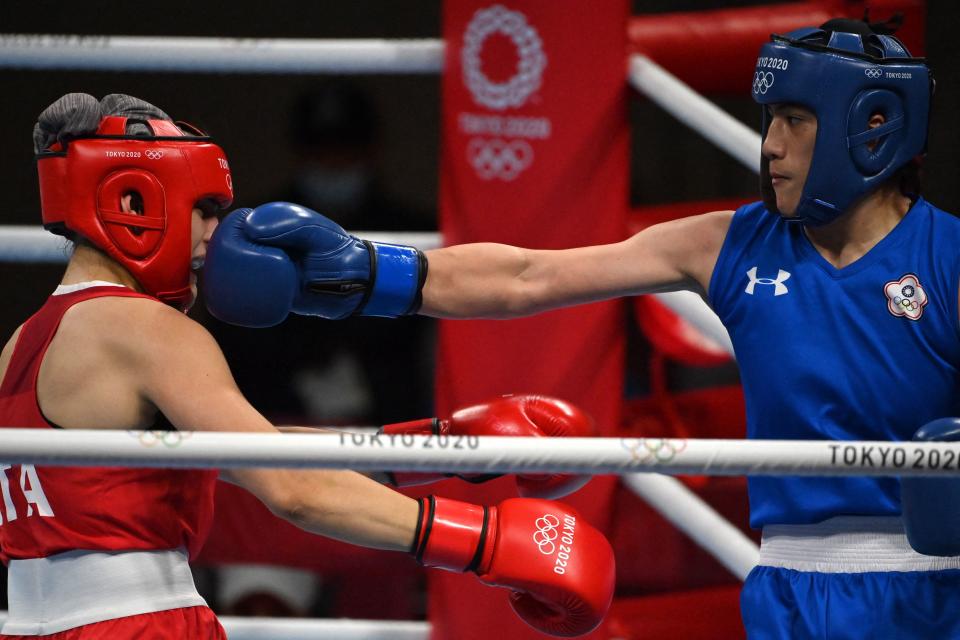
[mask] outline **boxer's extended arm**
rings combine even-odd
[[[668,222],[650,227],[620,243],[563,250],[534,250],[488,243],[460,245],[426,252],[429,268],[423,291],[421,314],[439,317],[475,317],[504,318],[528,315],[555,308],[637,294],[686,289],[704,294],[732,217],[732,211],[719,211]]]
[[[518,615],[540,631],[570,636],[585,633],[600,623],[612,599],[615,571],[612,549],[603,536],[564,504],[520,497],[490,508],[451,501],[418,503],[359,474],[347,471],[263,469],[236,469],[223,474],[259,497],[273,512],[309,531],[358,545],[412,553],[423,565],[457,571],[473,571],[484,583],[513,590],[509,598]],[[114,299],[108,305],[121,314],[111,323],[101,307],[87,338],[111,374],[108,398],[126,396],[143,406],[147,415],[158,409],[179,429],[275,434],[279,431],[249,405],[236,386],[218,345],[203,328],[168,306],[140,298]],[[98,368],[85,358],[87,371]]]
[[[395,316],[416,313],[445,317],[478,317],[505,318],[532,314],[548,309],[642,293],[686,289],[704,293],[732,217],[731,211],[714,212],[653,226],[620,243],[556,251],[540,251],[493,244],[462,245],[429,252],[426,259],[416,248],[373,243],[351,236],[336,223],[317,212],[290,203],[277,202],[235,211],[225,218],[211,239],[205,262],[206,304],[212,314],[222,320],[244,326],[258,327],[275,325],[292,313],[338,319],[353,315]]]
[[[129,375],[141,381],[141,393],[178,428],[196,430],[277,433],[276,429],[250,405],[236,386],[219,346],[201,326],[170,308],[152,303],[133,305],[142,318],[131,318],[128,327],[144,327],[127,338]],[[383,549],[408,551],[412,545],[419,507],[415,501],[356,472],[325,470],[254,469],[229,469],[222,472],[229,480],[244,487],[266,504],[274,513],[311,532],[359,545]]]

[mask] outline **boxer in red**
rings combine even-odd
[[[135,97],[114,94],[99,100],[85,94],[67,94],[42,113],[34,131],[44,225],[76,244],[61,284],[38,312],[19,327],[0,354],[0,426],[21,428],[180,429],[277,432],[240,394],[217,344],[203,328],[184,314],[196,297],[196,277],[220,211],[234,200],[226,155],[210,138]],[[225,638],[223,630],[194,587],[188,561],[203,543],[212,514],[214,471],[51,467],[0,464],[0,555],[9,568],[9,614],[0,638]],[[536,497],[515,498],[489,508],[436,497],[415,501],[364,475],[348,471],[236,469],[221,476],[250,490],[276,514],[311,532],[368,547],[409,552],[424,566],[476,573],[483,582],[509,588],[516,613],[540,631],[567,636],[583,634],[599,624],[613,596],[613,554],[605,538],[565,505]],[[550,399],[517,396],[470,408],[446,418],[387,426],[388,432],[547,435],[582,434],[590,420],[571,405]],[[534,532],[552,528],[573,539],[564,570],[535,543]],[[580,486],[580,479],[525,477],[520,488],[525,496],[557,495]],[[437,476],[395,477],[397,483],[428,481]]]

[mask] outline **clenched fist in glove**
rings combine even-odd
[[[229,214],[218,227],[208,246],[204,268],[206,305],[213,316],[228,323],[251,327],[264,327],[280,324],[290,312],[336,319],[357,315],[394,317],[417,312],[427,267],[423,254],[417,248],[367,241],[351,236],[340,226],[317,212],[292,203],[271,202],[252,209],[240,209]]]
[[[557,636],[572,637],[585,634],[597,627],[609,609],[615,587],[615,563],[612,548],[603,535],[582,519],[574,509],[560,503],[540,499],[512,498],[490,508],[433,496],[422,499],[413,553],[421,565],[459,572],[472,571],[486,584],[511,589],[510,604],[519,617],[539,631]]]
[[[955,556],[960,554],[960,479],[953,477],[908,477],[901,477],[901,492],[902,516],[908,540],[913,549],[922,554],[934,556]],[[960,442],[960,418],[941,418],[926,424],[914,434],[913,440],[920,442]]]
[[[455,411],[449,418],[432,418],[383,426],[381,433],[387,435],[431,435],[453,437],[476,436],[565,437],[589,437],[595,434],[594,422],[588,415],[572,404],[555,398],[537,395],[506,396]],[[587,476],[519,474],[516,478],[519,494],[526,497],[558,498],[580,489],[591,478]],[[399,472],[387,475],[395,486],[408,486],[433,482],[448,477],[440,473]],[[500,475],[463,474],[459,477],[471,482],[481,482],[495,478]]]

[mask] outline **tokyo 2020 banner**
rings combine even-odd
[[[499,242],[539,249],[555,249],[619,241],[625,237],[628,202],[629,139],[626,68],[628,2],[584,0],[481,2],[473,0],[450,0],[444,3],[443,37],[447,47],[442,91],[441,228],[446,243]],[[530,318],[505,321],[441,321],[437,377],[437,409],[442,412],[504,393],[546,393],[573,401],[594,415],[602,435],[615,429],[622,400],[624,319],[619,301],[557,311]],[[484,587],[472,577],[432,571],[429,611],[435,639],[545,638],[522,623],[509,608],[507,594]],[[601,477],[565,500],[601,529],[608,525],[613,480]],[[448,482],[437,493],[493,504],[516,493],[512,480],[473,487]]]

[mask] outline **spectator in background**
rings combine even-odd
[[[207,324],[223,348],[241,389],[258,409],[277,421],[322,424],[383,424],[432,413],[433,319],[409,318],[392,322],[377,318],[356,318],[344,323],[329,323],[320,328],[314,322],[293,316],[276,328],[255,331],[227,326],[211,318]],[[262,199],[291,201],[337,217],[347,228],[380,231],[422,230],[434,217],[398,204],[386,192],[378,174],[381,135],[378,116],[371,97],[358,86],[343,79],[329,79],[297,97],[290,110],[289,132],[295,160],[289,184]],[[403,368],[405,385],[396,385],[395,370]],[[283,363],[282,368],[272,369],[273,363]]]

